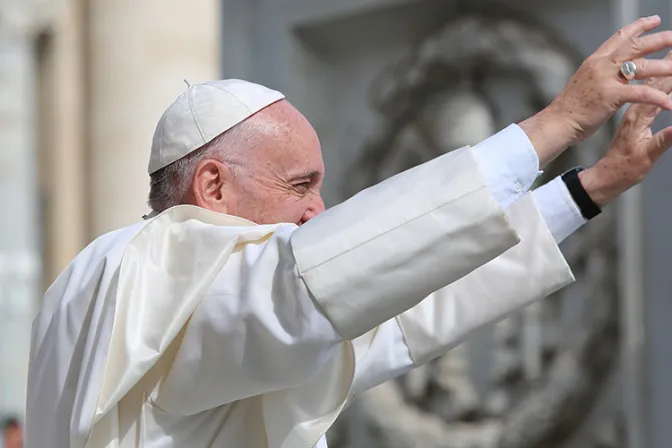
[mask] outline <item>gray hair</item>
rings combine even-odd
[[[245,147],[249,147],[254,134],[254,126],[246,120],[220,135],[205,145],[150,175],[150,189],[148,203],[152,210],[159,213],[172,207],[181,204],[191,185],[196,167],[202,161],[206,159],[214,159],[226,164],[235,175],[239,175],[243,169],[238,157]]]

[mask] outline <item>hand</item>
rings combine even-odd
[[[636,79],[672,75],[672,60],[647,60],[642,57],[672,46],[672,31],[665,31],[644,36],[642,34],[655,28],[660,24],[660,18],[656,16],[646,18],[642,18],[621,29],[602,45],[595,53],[588,57],[569,81],[563,92],[543,111],[519,125],[527,133],[539,156],[542,167],[555,158],[569,146],[578,143],[591,135],[626,103],[639,103],[652,105],[672,111],[672,102],[665,93],[649,85],[630,85],[620,73],[621,63],[631,60],[637,64]]]
[[[662,109],[648,104],[633,104],[628,108],[618,129],[615,138],[602,159],[594,166],[578,174],[584,188],[594,202],[601,206],[607,205],[628,189],[642,181],[650,171],[657,160],[672,144],[672,127],[665,128],[654,135],[651,130],[652,124]],[[667,96],[672,90],[672,76],[649,81],[647,87],[656,89]],[[666,56],[665,61],[672,61],[672,52]]]

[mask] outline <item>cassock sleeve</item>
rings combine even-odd
[[[163,383],[159,403],[184,412],[193,412],[241,399],[301,384],[316,375],[342,339],[352,340],[416,305],[432,292],[448,285],[501,254],[519,242],[519,238],[509,219],[484,182],[470,148],[464,148],[450,153],[400,174],[359,194],[295,230],[290,226],[280,227],[266,242],[241,246],[229,259],[187,325],[169,375]]]
[[[352,395],[362,392],[417,367],[446,352],[470,332],[483,325],[495,321],[535,300],[545,297],[573,281],[573,276],[557,245],[556,241],[536,203],[534,194],[528,194],[510,208],[508,214],[521,239],[520,243],[495,259],[464,277],[430,295],[416,306],[383,324],[367,334],[353,341],[357,359],[356,375],[352,388]]]
[[[310,290],[318,305],[343,338],[351,340],[374,328],[381,323],[405,311],[433,292],[451,283],[491,260],[519,242],[518,236],[512,228],[504,209],[499,205],[483,178],[470,148],[463,148],[406,171],[360,193],[342,204],[327,211],[308,222],[294,233],[291,240],[299,274]]]

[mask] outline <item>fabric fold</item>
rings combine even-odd
[[[462,148],[402,173],[360,193],[339,206],[320,215],[296,231],[291,240],[299,272],[325,314],[345,339],[353,339],[414,306],[431,293],[450,284],[514,246],[519,240],[505,213],[485,184],[470,148]]]

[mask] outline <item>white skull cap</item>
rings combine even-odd
[[[229,79],[191,85],[169,106],[160,119],[154,134],[148,170],[150,175],[208,143],[221,134],[268,106],[284,98],[283,94],[258,84],[236,79]]]

